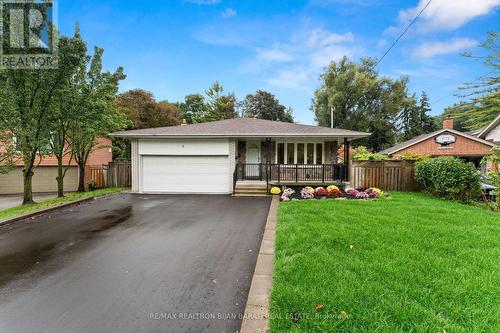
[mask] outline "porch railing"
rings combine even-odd
[[[260,180],[270,182],[284,183],[295,182],[306,182],[310,181],[317,182],[344,181],[348,180],[348,175],[347,166],[343,164],[324,164],[320,165],[298,164],[242,164],[240,163],[236,165],[235,176],[235,180]]]

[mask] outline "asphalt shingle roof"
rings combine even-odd
[[[307,125],[266,120],[251,118],[236,118],[232,119],[180,126],[160,127],[156,128],[132,130],[113,133],[112,136],[121,137],[150,137],[154,136],[163,137],[201,137],[205,136],[216,137],[251,137],[262,136],[273,137],[286,136],[290,137],[295,136],[315,136],[360,138],[369,136],[369,133],[340,129]]]
[[[441,129],[430,133],[422,134],[409,140],[402,142],[384,150],[380,151],[381,154],[386,154],[388,155],[398,151],[402,148],[408,146],[410,146],[416,143],[425,138],[430,137],[431,137],[441,131],[443,130]]]

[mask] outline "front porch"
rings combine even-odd
[[[310,185],[319,186],[349,181],[349,167],[343,162],[349,160],[349,138],[318,138],[310,137],[308,138],[269,138],[238,140],[237,145],[237,156],[234,174],[234,185],[238,182],[257,181],[264,182],[268,185],[287,185],[291,186]],[[339,152],[339,146],[344,145],[343,151]]]

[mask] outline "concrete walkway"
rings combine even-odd
[[[269,306],[274,267],[275,239],[275,232],[277,220],[277,212],[279,204],[279,196],[274,196],[269,210],[262,242],[259,252],[245,311],[245,314],[240,333],[262,333],[269,332]]]

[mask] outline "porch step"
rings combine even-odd
[[[267,191],[267,186],[266,182],[254,181],[238,181],[235,188],[234,195],[237,196],[264,196],[268,194]]]

